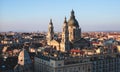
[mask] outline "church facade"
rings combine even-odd
[[[87,47],[90,46],[90,43],[84,39],[82,38],[81,37],[81,29],[77,20],[76,20],[74,11],[72,9],[70,19],[69,18],[68,23],[66,18],[67,17],[65,17],[62,29],[62,35],[61,33],[62,36],[60,41],[59,39],[59,41],[54,39],[54,27],[51,19],[49,25],[48,29],[47,40],[47,44],[53,46],[53,48],[57,48],[56,49],[63,52],[68,51],[73,48],[77,48],[81,49],[87,46]]]

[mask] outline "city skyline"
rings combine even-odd
[[[43,0],[39,1],[39,0],[34,1],[30,0],[25,0],[27,1],[21,0],[1,0],[0,3],[0,30],[1,32],[6,31],[12,31],[23,32],[44,31],[48,31],[48,26],[50,19],[52,19],[55,31],[63,31],[61,30],[64,20],[65,15],[67,17],[67,21],[69,19],[71,10],[73,9],[75,12],[76,19],[78,20],[79,24],[82,29],[82,31],[120,31],[120,13],[120,8],[119,10],[120,4],[119,6],[120,1],[116,0],[102,0],[98,1],[94,0],[76,1],[69,0],[63,1],[64,0],[60,1],[53,0],[51,1],[47,0]]]

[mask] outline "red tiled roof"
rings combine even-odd
[[[79,50],[75,49],[71,49],[71,52],[76,52],[77,53],[84,54],[86,52]]]
[[[80,50],[72,49],[71,52],[82,52]]]

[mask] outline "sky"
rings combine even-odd
[[[55,31],[62,31],[62,26],[64,21],[65,15],[67,18],[68,21],[70,17],[70,13],[72,9],[75,11],[75,15],[78,22],[83,32],[84,31],[120,31],[120,0],[0,0],[0,32],[14,31],[15,32],[31,32],[44,31],[48,31],[48,26],[50,19],[52,19]]]

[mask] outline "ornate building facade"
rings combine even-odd
[[[48,45],[50,45],[54,47],[52,48],[56,48],[56,49],[63,52],[68,51],[73,48],[83,48],[87,46],[88,48],[90,45],[90,43],[84,39],[82,38],[81,37],[81,27],[80,29],[79,24],[75,17],[74,11],[72,9],[70,18],[67,23],[66,16],[65,18],[62,29],[62,39],[60,40],[59,41],[54,39],[54,27],[51,19],[48,27],[47,41]]]
[[[61,40],[54,39],[54,34],[53,27],[54,29],[52,21],[50,21],[48,35],[48,47],[44,47],[44,49],[41,49],[38,53],[34,59],[34,66],[35,72],[120,72],[120,51],[119,50],[115,50],[114,47],[112,49],[111,44],[108,44],[108,47],[101,46],[99,49],[99,47],[95,48],[93,47],[89,48],[90,44],[88,41],[81,37],[81,28],[79,26],[78,22],[75,18],[74,12],[72,9],[70,18],[67,23],[67,21],[66,18],[65,18],[62,30],[61,39]]]

